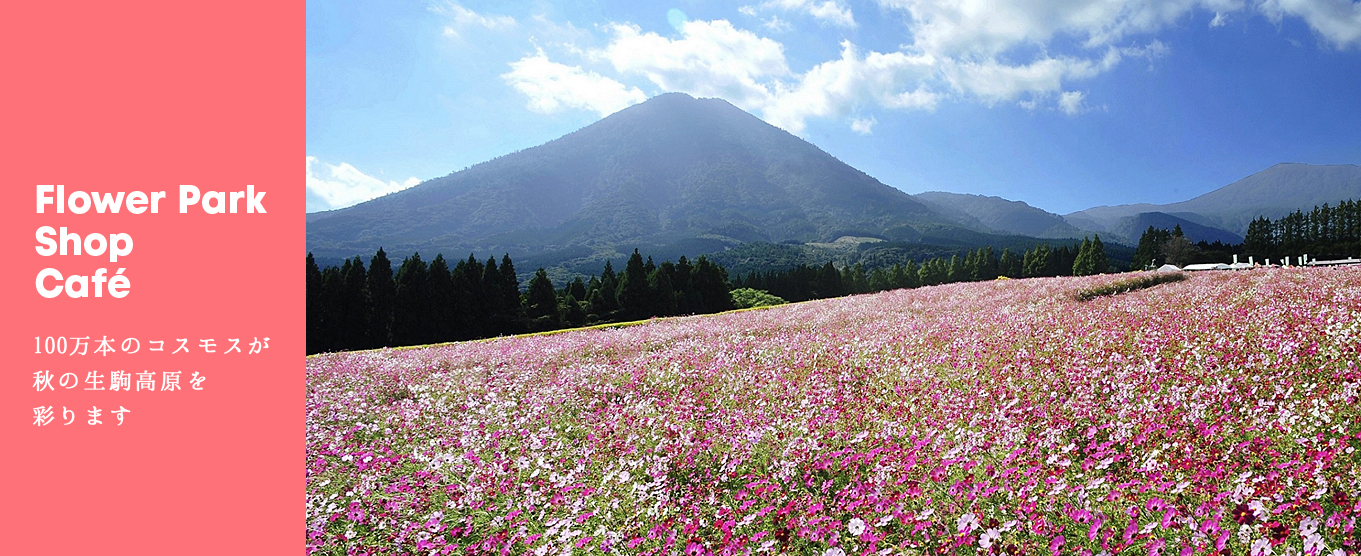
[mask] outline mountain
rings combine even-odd
[[[1242,243],[1243,237],[1216,227],[1206,225],[1175,215],[1159,212],[1145,212],[1119,219],[1108,230],[1110,237],[1131,245],[1137,244],[1139,238],[1149,227],[1170,230],[1180,226],[1185,237],[1192,242],[1213,242],[1217,241],[1228,244]]]
[[[1038,209],[1020,201],[1012,201],[998,197],[931,191],[912,196],[959,225],[980,231],[1002,234],[1019,235],[1042,238],[1080,238],[1084,236],[1084,232],[1071,224],[1059,215]]]
[[[625,109],[584,128],[543,145],[504,156],[356,206],[307,215],[307,245],[320,259],[372,254],[380,245],[391,253],[440,252],[453,257],[473,251],[481,255],[505,252],[540,263],[616,253],[616,246],[654,247],[654,252],[687,251],[692,255],[752,241],[795,242],[833,241],[842,236],[864,236],[895,240],[918,240],[923,231],[954,227],[924,204],[842,162],[818,148],[719,99],[698,99],[672,92]]]
[[[1297,210],[1307,210],[1325,203],[1333,204],[1346,199],[1361,199],[1361,166],[1347,164],[1337,165],[1312,165],[1292,163],[1282,163],[1190,200],[1166,205],[1141,204],[1097,207],[1065,215],[1066,221],[1078,227],[1100,231],[1113,231],[1126,218],[1136,218],[1143,213],[1159,213],[1242,236],[1253,219],[1262,216],[1274,219]]]

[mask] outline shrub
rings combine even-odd
[[[1089,301],[1099,297],[1115,295],[1148,288],[1165,283],[1184,281],[1186,277],[1184,273],[1178,272],[1174,273],[1155,273],[1118,281],[1077,291],[1074,295],[1078,301]]]
[[[787,303],[786,300],[762,290],[747,288],[740,288],[732,291],[731,294],[735,308],[746,308],[779,305]]]

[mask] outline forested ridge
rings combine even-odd
[[[693,263],[685,256],[659,264],[635,250],[620,273],[607,261],[599,276],[577,277],[557,288],[540,267],[522,290],[510,255],[481,261],[473,254],[451,266],[441,253],[426,263],[418,253],[405,258],[396,270],[381,247],[366,265],[360,256],[345,261],[342,265],[319,268],[310,252],[307,258],[307,295],[308,353],[438,343],[665,316],[712,313],[747,306],[816,299],[953,282],[987,280],[1003,276],[1022,277],[1104,273],[1110,268],[1099,236],[1075,246],[1052,248],[1046,243],[1019,254],[1004,248],[1000,254],[988,247],[949,257],[868,269],[862,263],[837,268],[831,261],[820,267],[800,265],[730,280],[727,269],[700,255]],[[756,290],[733,297],[733,289]]]
[[[1156,266],[1165,263],[1181,266],[1197,263],[1228,263],[1235,254],[1241,263],[1250,260],[1260,263],[1279,263],[1288,256],[1295,265],[1305,254],[1312,260],[1338,259],[1361,256],[1361,202],[1346,200],[1334,206],[1324,204],[1306,212],[1298,210],[1277,219],[1259,217],[1251,221],[1242,243],[1202,242],[1193,243],[1186,239],[1179,225],[1171,230],[1149,227],[1141,236],[1133,258],[1135,268]]]

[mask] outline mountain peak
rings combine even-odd
[[[308,247],[320,256],[336,257],[370,253],[382,244],[391,252],[508,252],[515,256],[557,253],[564,257],[590,257],[623,246],[683,246],[692,255],[747,241],[831,241],[844,235],[904,239],[921,237],[915,225],[946,223],[942,218],[907,194],[883,184],[804,141],[720,99],[695,98],[683,93],[666,93],[624,109],[565,136],[350,208],[308,216]]]

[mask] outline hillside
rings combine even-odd
[[[1305,554],[1304,543],[1351,546],[1357,537],[1342,532],[1356,506],[1358,411],[1361,268],[1292,268],[1188,274],[1186,280],[1087,301],[1075,298],[1079,291],[1109,290],[1129,276],[1000,280],[915,288],[716,315],[651,320],[632,326],[394,350],[320,355],[307,359],[306,501],[309,547],[320,553],[409,553],[412,531],[437,532],[422,543],[525,554],[545,547],[634,554],[738,554],[764,545],[777,554],[924,554],[943,544],[957,554],[1126,554],[1220,553],[1241,555],[1283,539],[1276,554]],[[1262,508],[1291,529],[1264,525],[1253,509]],[[980,541],[995,542],[995,551],[974,550]],[[497,519],[505,528],[477,526]]]
[[[1149,227],[1170,230],[1180,226],[1186,238],[1194,242],[1221,242],[1227,244],[1236,244],[1242,242],[1242,236],[1216,227],[1205,225],[1181,216],[1158,212],[1144,212],[1131,216],[1122,218],[1109,228],[1112,239],[1133,245],[1137,243],[1139,238]]]
[[[512,154],[350,208],[308,215],[307,247],[322,259],[370,254],[380,246],[397,255],[414,251],[456,253],[509,253],[548,262],[615,254],[620,246],[644,246],[667,252],[682,244],[692,255],[750,241],[831,241],[846,235],[908,240],[921,237],[917,227],[951,225],[925,205],[830,156],[814,146],[719,99],[697,99],[675,93],[658,96],[549,143]]]
[[[1277,218],[1298,209],[1305,210],[1326,203],[1332,204],[1349,199],[1361,199],[1361,166],[1347,164],[1331,165],[1317,165],[1281,163],[1210,192],[1186,201],[1162,205],[1140,204],[1096,207],[1064,215],[1065,220],[1076,226],[1101,231],[1112,230],[1124,219],[1144,213],[1159,212],[1241,236],[1246,233],[1248,223],[1260,216]]]
[[[953,219],[956,223],[982,231],[1003,234],[1021,235],[1042,238],[1081,238],[1085,233],[1068,222],[1061,216],[1033,207],[1022,201],[1013,201],[999,197],[931,191],[912,196],[945,216]]]

